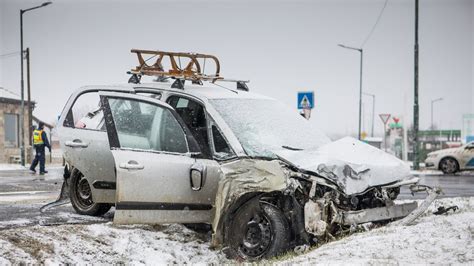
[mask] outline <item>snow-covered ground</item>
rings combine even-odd
[[[209,236],[196,233],[181,225],[159,226],[137,226],[117,227],[109,223],[105,224],[46,226],[23,227],[16,229],[0,231],[0,265],[10,262],[43,263],[47,264],[72,263],[116,264],[121,263],[146,264],[175,263],[206,263],[222,261],[225,257],[219,252],[209,249]]]
[[[431,206],[429,211],[412,226],[388,226],[357,234],[326,244],[303,255],[295,257],[285,261],[287,263],[310,264],[349,264],[353,265],[360,264],[392,264],[396,265],[417,264],[474,264],[474,198],[447,198],[438,200]],[[461,209],[453,214],[435,216],[430,213],[441,205],[456,205]]]
[[[0,164],[0,171],[4,171],[19,170],[28,170],[28,168],[19,164]]]
[[[11,221],[16,224],[15,228],[0,230],[0,265],[19,262],[52,264],[63,263],[121,263],[140,264],[181,263],[230,263],[220,251],[210,249],[209,243],[210,235],[205,233],[197,233],[181,225],[153,226],[144,225],[128,226],[116,226],[111,223],[83,224],[68,224],[53,226],[22,226],[29,221]],[[474,198],[445,198],[436,201],[431,207],[430,211],[411,226],[388,226],[357,234],[315,248],[302,255],[290,255],[274,262],[282,263],[315,264],[423,264],[428,263],[445,264],[474,263]],[[441,205],[449,206],[455,204],[461,209],[454,214],[435,216],[430,213]]]

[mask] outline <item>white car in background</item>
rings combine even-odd
[[[425,166],[429,169],[436,169],[441,171],[446,174],[453,174],[460,171],[467,170],[474,170],[474,141],[467,144],[457,148],[452,148],[440,150],[429,153],[427,158],[425,161]]]

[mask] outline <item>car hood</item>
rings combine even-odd
[[[303,171],[315,173],[337,184],[346,195],[359,194],[371,187],[388,184],[405,179],[410,176],[410,169],[408,165],[398,158],[370,145],[350,137],[346,137],[339,140],[326,144],[315,150],[294,150],[282,149],[274,152],[280,159]]]
[[[451,148],[439,150],[438,151],[434,151],[428,154],[429,155],[434,155],[449,154],[458,153],[462,150],[458,147],[456,148]]]

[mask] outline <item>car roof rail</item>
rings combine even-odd
[[[219,79],[218,82],[235,82],[236,84],[236,89],[239,90],[248,92],[249,91],[249,87],[246,85],[251,81],[247,80],[243,80],[229,79]]]

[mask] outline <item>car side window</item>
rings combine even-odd
[[[191,133],[196,140],[199,146],[201,151],[204,158],[211,158],[211,151],[209,142],[208,125],[206,117],[206,113],[203,105],[193,100],[184,97],[176,96],[172,96],[167,99],[167,103],[174,108],[177,113],[189,129]]]
[[[181,126],[173,115],[170,110],[155,104],[127,98],[109,98],[108,102],[121,148],[127,148],[180,153],[187,153],[188,151],[186,136]]]
[[[105,126],[103,114],[102,110],[100,106],[100,98],[98,92],[88,92],[78,96],[75,101],[73,105],[69,111],[67,115],[63,125],[66,127],[70,127],[82,129],[87,129],[105,131]]]
[[[220,159],[222,160],[234,157],[235,155],[233,151],[231,149],[219,130],[215,125],[212,125],[212,132],[214,148],[214,156],[216,159]]]

